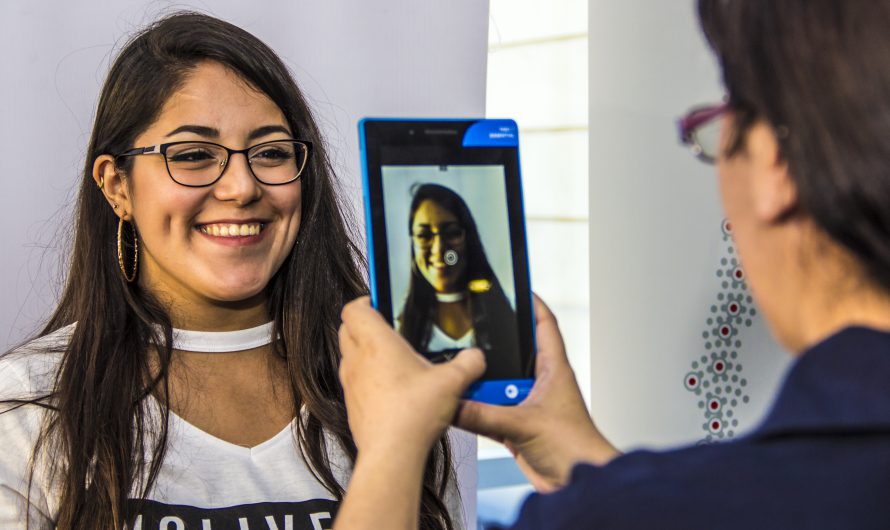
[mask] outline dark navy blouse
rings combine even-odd
[[[550,495],[533,495],[525,503],[514,529],[685,529],[708,528],[733,529],[890,529],[890,334],[863,328],[847,328],[805,352],[791,368],[771,411],[757,431],[733,441],[663,452],[638,451],[621,456],[603,467],[580,465],[574,469],[568,486]]]

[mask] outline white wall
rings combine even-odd
[[[513,117],[519,126],[523,196],[526,212],[532,289],[547,302],[559,321],[570,360],[587,399],[589,395],[589,339],[588,256],[587,77],[587,0],[492,0],[490,12],[488,86],[486,111],[491,118]]]
[[[234,22],[260,37],[285,58],[306,93],[328,139],[347,198],[360,207],[356,120],[364,115],[484,117],[488,2],[476,0],[375,0],[371,2],[347,0],[270,0],[247,2],[232,0],[177,2],[140,0],[63,2],[34,2],[30,0],[4,0],[0,20],[0,138],[0,170],[5,188],[0,195],[3,258],[0,262],[0,352],[32,334],[54,305],[61,284],[61,262],[73,230],[69,221],[71,200],[78,185],[97,95],[112,56],[129,33],[165,12],[183,8],[198,9]],[[464,500],[472,521],[475,511],[475,443],[463,455]]]
[[[759,316],[752,317],[750,327],[742,317],[729,349],[715,344],[709,318],[723,318],[726,312],[717,296],[748,296],[740,286],[721,285],[731,264],[731,239],[724,240],[721,210],[713,167],[698,162],[678,143],[675,119],[695,104],[719,101],[723,95],[717,67],[698,29],[693,0],[666,2],[655,0],[592,0],[589,13],[590,129],[590,215],[591,391],[593,415],[605,433],[621,447],[666,446],[728,435],[753,427],[768,406],[789,359],[770,338]],[[718,386],[723,397],[732,394],[715,417],[721,421],[719,432],[709,432],[710,418],[699,404]],[[711,352],[719,355],[727,351],[726,381],[713,384]],[[697,395],[685,387],[686,373],[698,370],[710,386]]]

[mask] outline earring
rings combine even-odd
[[[122,237],[123,226],[125,222],[122,216],[120,218],[117,233],[117,250],[119,266],[122,273],[125,279],[128,283],[132,283],[135,280],[138,267],[138,236],[135,227],[132,223],[129,223],[132,230],[134,254],[132,274],[128,275],[126,269],[124,261],[124,251]]]

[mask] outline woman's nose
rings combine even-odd
[[[441,234],[436,233],[431,242],[430,250],[433,255],[441,257],[444,250],[443,238]]]
[[[252,172],[246,154],[242,153],[236,153],[229,158],[224,169],[221,178],[214,184],[214,194],[217,199],[224,201],[233,201],[240,205],[252,203],[262,195],[262,188]]]

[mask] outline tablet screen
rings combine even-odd
[[[388,252],[392,320],[396,329],[419,351],[435,362],[448,358],[461,349],[474,346],[493,352],[492,358],[499,361],[496,366],[489,366],[492,376],[510,377],[522,372],[519,366],[510,366],[510,360],[519,362],[518,356],[508,354],[518,350],[518,333],[516,319],[516,300],[505,183],[505,168],[499,165],[381,166]],[[455,309],[465,303],[469,309],[465,318],[437,318],[435,306],[452,304]]]
[[[517,147],[468,147],[461,143],[461,134],[445,135],[446,126],[408,128],[407,124],[371,122],[363,147],[366,159],[366,199],[372,275],[372,298],[380,311],[415,349],[434,363],[448,360],[466,347],[477,347],[485,351],[487,366],[484,380],[516,380],[530,377],[533,369],[533,330]],[[469,124],[451,123],[462,134]]]

